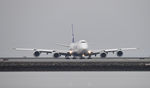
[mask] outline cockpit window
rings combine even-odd
[[[82,40],[81,43],[86,43],[86,41]]]
[[[87,43],[84,41],[80,42],[83,43]]]

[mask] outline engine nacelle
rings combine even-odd
[[[58,53],[54,53],[53,57],[56,58],[57,58],[61,55]]]
[[[107,53],[104,52],[99,55],[103,58],[105,58],[107,55]]]
[[[35,51],[33,55],[36,57],[40,56],[40,52],[39,51]]]
[[[123,56],[123,52],[122,51],[118,51],[117,54],[117,56]]]

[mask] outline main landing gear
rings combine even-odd
[[[79,56],[75,56],[71,57],[70,55],[66,55],[65,58],[68,59],[72,59],[70,58],[75,59],[79,59],[77,58],[82,59],[86,59],[87,56],[87,59],[92,59],[91,56],[92,55],[86,56],[81,56],[83,55]]]

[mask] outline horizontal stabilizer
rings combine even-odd
[[[66,47],[70,47],[71,46],[63,44],[55,43],[58,45]]]

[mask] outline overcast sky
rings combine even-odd
[[[33,48],[37,48],[60,49],[68,49],[66,48],[55,45],[55,43],[62,43],[69,44],[71,41],[71,24],[74,24],[75,40],[84,39],[88,41],[91,49],[105,49],[110,48],[133,47],[137,47],[141,50],[125,52],[125,56],[150,56],[149,49],[150,51],[150,34],[150,0],[0,0],[0,57],[30,56],[32,56],[32,52],[25,51],[19,52],[11,49],[16,47]],[[3,88],[59,88],[57,87],[66,88],[116,88],[150,88],[150,77],[149,72],[47,72],[11,72],[0,72],[0,87]]]
[[[97,49],[118,48],[135,47],[140,48],[140,50],[134,51],[125,52],[125,56],[150,56],[149,50],[150,48],[150,34],[149,36],[150,30],[150,5],[149,7],[150,1],[148,0],[0,0],[0,55],[1,57],[14,56],[12,57],[19,56],[32,56],[32,52],[24,51],[18,52],[11,49],[16,47],[31,48],[35,48],[58,49],[68,49],[54,44],[57,43],[62,43],[69,44],[71,41],[71,24],[74,24],[75,40],[86,39],[89,43],[89,49]]]

